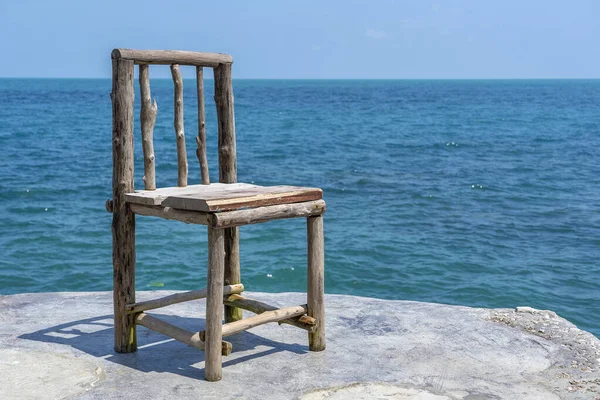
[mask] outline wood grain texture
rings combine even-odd
[[[308,334],[309,340],[309,349],[312,351],[321,351],[325,349],[325,319],[324,296],[324,243],[323,220],[323,216],[316,216],[307,218],[308,254],[308,287],[307,292],[308,316],[315,318],[317,321],[317,327],[316,331]]]
[[[222,64],[214,69],[214,97],[217,111],[218,127],[219,169],[219,182],[226,183],[233,183],[237,182],[236,145],[235,120],[234,113],[234,101],[232,87],[231,64]]]
[[[200,290],[197,290],[174,294],[160,298],[147,301],[130,304],[126,306],[127,311],[135,313],[168,306],[179,303],[206,298],[207,294],[207,289]],[[237,294],[244,292],[244,286],[240,283],[235,285],[227,285],[223,287],[223,291],[224,295]]]
[[[142,141],[142,146],[144,161],[144,175],[143,179],[146,190],[152,190],[156,189],[155,167],[155,158],[153,142],[153,134],[157,112],[157,105],[156,100],[153,100],[151,96],[149,74],[149,69],[147,64],[141,64],[139,67],[139,79],[141,98],[141,109],[140,114]]]
[[[145,313],[139,313],[136,317],[136,323],[149,329],[163,334],[188,345],[197,348],[201,350],[205,350],[205,343],[200,338],[199,332],[192,332],[168,323]],[[231,354],[232,350],[232,344],[228,342],[222,341],[221,344],[221,354],[226,356]]]
[[[211,221],[212,226],[216,228],[226,228],[267,222],[272,220],[321,215],[325,212],[326,206],[324,200],[318,200],[306,202],[266,206],[255,208],[240,210],[216,213],[213,217]]]
[[[134,352],[137,348],[135,322],[133,316],[126,312],[125,305],[135,302],[135,216],[125,199],[125,194],[134,191],[134,150],[133,141],[134,65],[132,61],[123,60],[119,61],[113,59],[112,84],[112,133],[113,177],[112,181],[113,199],[112,205],[113,217],[112,223],[113,275],[114,326],[114,343],[115,351],[122,353]]]
[[[211,215],[201,212],[173,209],[168,207],[143,205],[132,203],[130,203],[130,208],[133,213],[140,215],[157,217],[169,220],[174,220],[189,224],[212,225],[212,219]]]
[[[133,193],[126,194],[126,201],[133,203],[147,205],[161,205],[164,200],[171,196],[180,196],[190,194],[202,193],[207,196],[214,192],[219,192],[230,186],[225,184],[218,183],[214,183],[210,185],[192,185],[185,187],[170,187],[158,188],[154,191],[137,190]],[[241,186],[245,184],[237,184]]]
[[[207,285],[206,316],[206,342],[205,375],[205,379],[209,381],[219,381],[222,377],[222,360],[220,347],[222,336],[223,291],[224,273],[224,255],[225,257],[223,229],[213,229],[208,227],[208,262]]]
[[[122,49],[114,49],[112,52],[112,60],[131,60],[138,64],[159,64],[168,65],[172,64],[189,65],[205,67],[216,67],[220,64],[230,64],[234,61],[231,56],[227,54],[217,53],[198,52],[174,50],[144,50]]]
[[[174,87],[174,125],[176,137],[178,168],[178,186],[183,187],[187,186],[188,170],[188,166],[186,148],[184,130],[183,86],[183,82],[180,71],[179,65],[175,64],[170,65]]]
[[[252,312],[256,314],[260,314],[266,311],[272,311],[279,308],[253,299],[246,298],[238,294],[233,294],[225,297],[224,303],[228,305],[233,306]],[[317,323],[315,319],[307,316],[296,317],[277,321],[281,324],[288,324],[311,332],[315,331]]]
[[[274,322],[301,316],[307,312],[307,308],[306,304],[301,306],[295,306],[266,311],[257,315],[223,325],[222,330],[222,336],[229,336],[267,323]],[[204,335],[200,332],[200,338]]]
[[[197,96],[198,108],[198,134],[196,138],[197,147],[196,152],[200,167],[201,177],[201,181],[203,185],[209,185],[210,181],[207,157],[206,142],[206,123],[204,99],[204,92],[203,69],[202,67],[196,67]]]
[[[292,186],[260,186],[243,183],[225,184],[216,183],[208,185],[192,185],[184,188],[176,187],[160,188],[153,191],[138,191],[126,195],[127,201],[134,203],[148,205],[160,205],[185,210],[192,210],[206,212],[218,212],[235,210],[241,208],[251,208],[282,204],[297,203],[322,199],[322,189]]]
[[[224,278],[226,284],[235,284],[241,282],[240,253],[239,246],[239,228],[225,228],[224,233],[225,265]],[[242,309],[225,305],[224,308],[224,314],[225,322],[227,323],[241,320],[243,318]],[[213,215],[211,222],[212,226],[216,226]]]
[[[231,64],[222,64],[214,69],[214,98],[216,106],[218,126],[219,182],[223,183],[232,184],[237,182],[236,139],[234,109],[234,101],[232,85]],[[225,273],[228,279],[235,281],[240,279],[239,238],[239,228],[225,228],[225,249],[226,253],[225,264]],[[242,318],[241,310],[231,308],[227,305],[224,312],[228,322],[233,322]]]
[[[164,200],[160,205],[187,210],[193,210],[207,212],[221,212],[275,205],[297,203],[317,200],[322,198],[322,194],[321,189],[285,187],[266,187],[259,189],[250,189],[246,191],[224,193],[211,195],[209,194],[199,193],[171,196]]]

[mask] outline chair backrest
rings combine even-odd
[[[111,54],[112,62],[112,111],[113,127],[112,131],[113,143],[113,199],[121,198],[122,194],[134,191],[133,173],[134,163],[133,144],[134,64],[139,65],[139,80],[141,96],[141,108],[140,117],[144,163],[144,184],[146,190],[156,190],[155,163],[153,133],[157,111],[156,101],[152,100],[150,88],[149,71],[149,64],[170,65],[174,86],[174,125],[176,137],[178,166],[178,186],[182,187],[187,186],[188,172],[183,117],[183,82],[179,67],[181,65],[196,66],[196,74],[198,109],[198,133],[196,139],[197,148],[196,153],[200,166],[201,180],[203,184],[210,184],[206,151],[206,136],[204,96],[203,67],[214,68],[214,89],[218,123],[219,181],[223,183],[235,183],[237,179],[235,127],[231,69],[233,58],[228,54],[164,50],[144,50],[114,49]]]

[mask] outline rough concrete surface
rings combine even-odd
[[[160,399],[181,398],[223,399],[232,398],[259,399],[411,399],[430,400],[453,399],[600,399],[600,340],[551,312],[528,308],[492,310],[416,302],[382,300],[339,295],[326,295],[327,323],[326,327],[327,349],[318,353],[308,352],[306,332],[287,325],[267,324],[229,338],[235,351],[224,359],[223,380],[212,384],[203,380],[204,353],[142,327],[138,327],[138,352],[130,354],[118,354],[113,351],[112,293],[55,293],[0,296],[0,399]],[[173,305],[150,313],[191,331],[204,329],[204,300]],[[305,304],[305,295],[300,293],[271,294],[245,293],[251,297],[279,306]],[[163,296],[173,292],[138,292],[138,301]]]

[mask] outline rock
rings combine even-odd
[[[364,384],[355,384],[341,387],[322,389],[300,396],[297,400],[346,400],[350,399],[357,400],[386,399],[387,400],[450,400],[452,397],[437,395],[426,391],[400,387],[400,386],[378,383],[368,383]]]
[[[550,311],[533,309],[523,312],[512,309],[484,309],[404,301],[392,301],[337,295],[326,295],[326,324],[327,350],[318,353],[308,352],[306,332],[287,325],[268,324],[231,337],[234,353],[224,358],[223,381],[210,383],[203,380],[204,353],[138,326],[138,352],[130,354],[118,354],[113,351],[112,293],[49,293],[0,296],[0,399],[24,398],[28,399],[63,398],[115,400],[164,398],[197,399],[245,398],[262,400],[299,398],[305,400],[354,398],[427,399],[597,399],[600,388],[600,341]],[[170,306],[152,313],[169,322],[192,331],[204,329],[204,300]],[[305,293],[244,293],[249,297],[280,306],[306,303]],[[172,294],[167,291],[137,293],[140,301]]]
[[[531,307],[525,306],[519,306],[521,307],[516,307],[516,312],[520,312],[522,313],[526,312],[528,313],[532,313],[532,314],[536,312],[537,310]]]

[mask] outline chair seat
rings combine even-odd
[[[209,185],[194,185],[183,187],[177,187],[159,188],[155,190],[142,190],[126,194],[125,198],[127,202],[143,205],[168,207],[178,209],[211,213],[283,204],[296,203],[318,200],[322,199],[322,189],[316,188],[289,186],[261,186],[244,183],[225,184],[221,183],[214,183]]]

